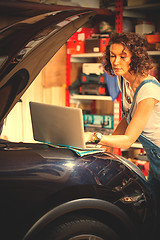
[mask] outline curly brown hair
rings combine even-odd
[[[110,46],[113,44],[121,44],[130,51],[132,55],[131,58],[130,68],[129,72],[132,74],[139,74],[143,76],[147,74],[148,74],[149,70],[153,68],[153,64],[152,60],[148,54],[147,51],[147,42],[145,38],[135,33],[131,33],[127,32],[129,33],[114,33],[112,34],[108,45],[106,49],[104,59],[105,57],[104,66],[106,72],[113,76],[114,74],[113,75],[112,67],[110,61]]]

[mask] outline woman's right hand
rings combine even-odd
[[[93,132],[84,132],[85,143],[92,142],[93,140]]]

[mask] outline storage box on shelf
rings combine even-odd
[[[95,127],[107,129],[113,129],[113,115],[103,115],[89,114],[85,114],[83,115],[84,125],[86,127]]]
[[[100,124],[101,125],[95,124],[85,124],[85,121],[84,124],[84,128],[86,132],[99,132],[103,134],[104,135],[108,135],[112,134],[113,130],[113,116],[111,115],[99,116],[101,115],[93,115],[95,119],[96,117],[97,119],[103,117],[107,118],[106,119],[106,127],[104,127]]]
[[[127,5],[130,6],[141,6],[147,3],[148,2],[150,1],[148,0],[127,0]]]
[[[91,95],[107,96],[109,93],[108,94],[108,89],[104,79],[104,74],[103,74],[99,72],[101,74],[94,74],[96,73],[90,74],[81,73],[79,79],[76,79],[69,87],[70,93],[73,94]],[[88,73],[88,71],[86,68],[86,72]]]
[[[78,42],[78,40],[76,41],[72,40],[74,41],[68,41],[67,44],[67,54],[73,54],[84,53],[85,49],[84,51],[84,41],[79,40]]]
[[[85,51],[85,39],[86,39],[93,35],[92,34],[96,33],[96,29],[92,28],[81,28],[76,32],[75,32],[67,42],[67,54],[73,54],[84,53]]]
[[[100,63],[83,63],[82,68],[82,73],[87,74],[85,75],[94,74],[99,75],[104,73],[102,64]]]
[[[135,32],[139,34],[149,34],[153,32],[155,32],[155,25],[150,23],[144,23],[140,24],[137,24],[135,27]]]
[[[149,44],[153,44],[160,43],[160,33],[156,33],[158,34],[147,34],[146,37],[147,41]]]
[[[108,44],[110,37],[109,39],[109,35],[106,37],[105,38],[102,34],[101,36],[93,37],[89,38],[85,40],[85,52],[88,53],[99,53],[99,52],[103,53],[105,51],[106,47]]]

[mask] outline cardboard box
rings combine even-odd
[[[93,1],[89,0],[80,0],[82,1],[76,0],[71,0],[72,3],[77,4],[77,6],[79,6],[89,8],[99,8],[100,6],[100,0],[91,0]]]
[[[130,6],[137,6],[142,5],[148,2],[150,0],[127,0],[127,5]]]
[[[143,24],[139,24],[135,26],[135,32],[139,34],[149,34],[153,32],[155,32],[155,26],[153,24],[145,23],[141,23]]]
[[[94,8],[100,8],[100,0],[80,0],[82,1],[78,0],[42,0],[46,2],[45,3],[51,4],[64,5],[78,7]]]
[[[49,88],[57,86],[62,86],[65,84],[66,80],[66,44],[64,44],[57,52],[48,63],[42,70],[42,83],[44,88]],[[63,68],[63,72],[62,70]]]

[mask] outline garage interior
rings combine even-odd
[[[15,23],[20,20],[24,20],[26,17],[31,16],[36,8],[36,3],[48,4],[48,10],[38,10],[42,12],[50,10],[52,4],[63,5],[64,9],[75,8],[89,8],[94,9],[98,12],[93,19],[75,33],[47,64],[23,96],[10,113],[5,120],[1,137],[7,140],[21,142],[35,142],[33,138],[29,104],[30,101],[63,106],[79,107],[83,109],[84,117],[85,130],[94,131],[100,131],[104,134],[111,134],[114,129],[121,118],[121,108],[120,104],[121,100],[119,95],[113,100],[109,93],[107,84],[103,72],[97,71],[102,63],[103,52],[107,44],[112,31],[125,32],[134,32],[146,35],[148,43],[148,50],[155,63],[155,67],[150,74],[160,80],[160,18],[158,13],[160,9],[160,4],[158,0],[114,0],[95,0],[90,1],[85,0],[81,1],[75,0],[62,1],[46,0],[30,0],[30,11],[26,11],[22,12],[20,8],[8,13],[10,16],[10,22],[6,21],[2,13],[0,17],[0,25],[1,29],[11,23]],[[141,144],[139,142],[135,142],[132,147],[124,151],[123,149],[115,149],[109,150],[126,157],[140,167],[147,178],[148,172],[148,162]],[[87,90],[87,84],[77,88],[79,82],[88,81],[89,83],[92,76],[96,82],[101,83],[100,88],[97,89],[97,85],[91,89],[90,86]],[[91,124],[85,124],[85,117],[93,117],[95,121]],[[106,118],[107,126],[103,127],[100,120],[102,116]],[[26,1],[19,1],[24,5]]]

